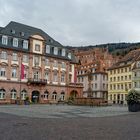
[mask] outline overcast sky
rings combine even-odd
[[[60,42],[61,44],[66,45],[80,46],[85,45],[91,45],[116,42],[140,42],[140,0],[132,1],[134,0],[22,0],[0,0],[0,26],[4,27],[6,25],[11,21],[15,21],[18,22],[39,28],[43,30],[56,40]]]

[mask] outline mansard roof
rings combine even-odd
[[[33,35],[37,35],[36,34],[40,35],[45,39],[47,44],[51,44],[57,46],[63,46],[58,42],[56,41],[52,38],[46,33],[42,30],[41,29],[30,26],[23,24],[12,21],[5,27],[4,28],[0,28],[0,34],[3,34],[16,37],[18,38],[27,39]],[[15,32],[13,35],[12,30],[16,31]],[[22,35],[21,37],[21,33],[24,33],[23,37]]]

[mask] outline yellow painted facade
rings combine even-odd
[[[109,103],[126,104],[126,96],[128,93],[128,92],[132,87],[132,64],[128,64],[126,65],[122,63],[122,66],[119,66],[114,68],[110,68],[108,71],[108,101]]]

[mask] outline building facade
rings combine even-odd
[[[126,96],[131,89],[135,87],[134,85],[138,83],[135,82],[139,79],[137,78],[139,77],[135,76],[135,72],[137,71],[134,67],[134,65],[140,54],[140,50],[139,49],[137,50],[132,51],[125,56],[118,62],[108,69],[108,100],[110,103],[119,104],[126,104]]]
[[[70,96],[74,96],[78,97],[82,96],[83,86],[75,81],[75,67],[77,64],[76,58],[71,51],[65,48],[58,42],[53,39],[47,34],[43,31],[39,29],[19,23],[14,22],[10,22],[6,27],[0,28],[0,102],[7,102],[14,103],[17,98],[24,100],[27,96],[33,102],[45,103],[52,102],[56,102],[61,99],[62,100],[67,100]]]
[[[88,97],[88,96],[96,98],[103,98],[107,100],[108,92],[108,81],[107,68],[108,68],[113,65],[112,64],[116,62],[116,59],[110,54],[109,54],[107,49],[99,48],[92,48],[94,49],[90,49],[87,51],[79,51],[75,53],[76,56],[81,64],[77,67],[77,72],[78,82],[82,83],[84,87],[83,92],[83,97]]]
[[[132,69],[132,88],[138,91],[140,91],[140,57],[138,57],[138,58],[135,62]]]

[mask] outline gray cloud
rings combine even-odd
[[[0,26],[4,26],[10,22],[11,20],[37,27],[42,29],[55,39],[64,45],[75,45],[79,46],[84,45],[97,44],[123,41],[128,42],[139,42],[140,38],[140,30],[139,26],[140,20],[140,1],[134,1],[136,2],[125,0],[67,0],[36,0],[32,1],[28,0],[21,1],[17,0],[0,0],[0,6],[1,4],[0,13]]]

